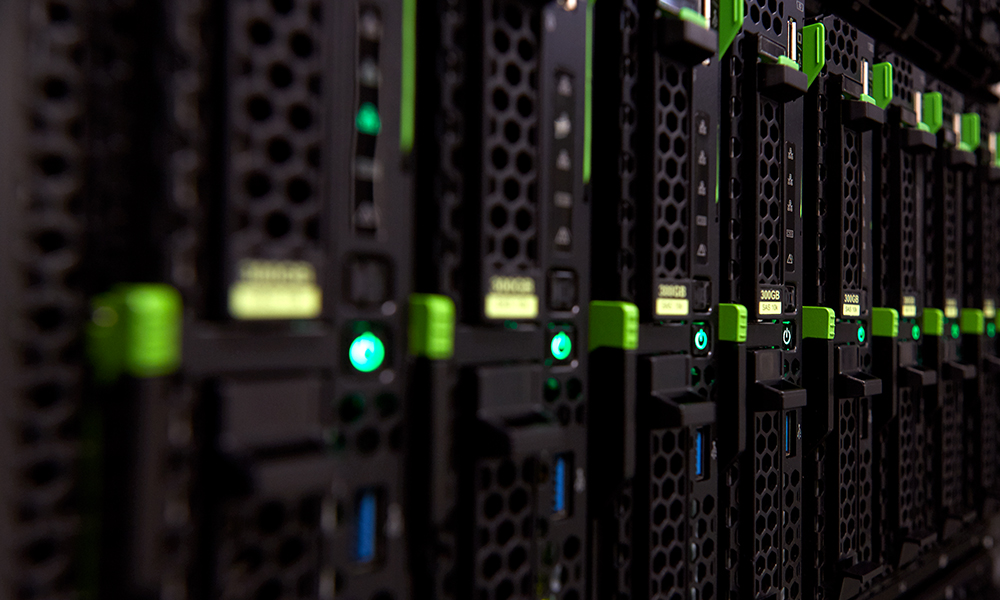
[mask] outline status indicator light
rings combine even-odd
[[[958,339],[960,335],[960,328],[958,324],[954,322],[951,326],[951,335],[954,339]]]
[[[991,322],[987,324],[986,329],[987,334],[990,338],[995,337],[996,333],[996,327],[995,323]]]
[[[864,342],[866,338],[866,334],[864,326],[860,326],[857,331],[857,338],[859,342],[860,343],[864,343]]]
[[[385,348],[383,342],[371,332],[366,332],[354,339],[349,348],[349,359],[353,367],[362,372],[368,373],[377,369],[381,366],[385,358]]]
[[[380,132],[381,122],[376,106],[369,102],[364,102],[361,106],[358,111],[356,118],[356,127],[359,132],[363,134],[375,136]]]
[[[708,335],[704,329],[699,329],[695,334],[694,338],[694,342],[695,348],[699,351],[705,350],[708,346]]]
[[[912,337],[915,341],[920,339],[921,333],[920,327],[917,325],[913,325],[911,331]]]
[[[572,349],[572,341],[569,336],[564,332],[558,332],[552,339],[550,345],[550,349],[553,357],[557,360],[561,361],[566,359],[571,355]]]

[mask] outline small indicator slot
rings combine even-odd
[[[572,454],[560,454],[555,457],[553,468],[553,519],[560,519],[568,517],[572,514],[572,497],[573,463]]]
[[[365,490],[358,495],[356,507],[356,535],[354,551],[355,561],[362,564],[371,564],[377,559],[379,548],[378,516],[380,512],[379,494],[373,490]]]
[[[785,414],[784,433],[784,452],[786,457],[793,457],[796,455],[797,429],[797,421],[795,412],[788,412]]]

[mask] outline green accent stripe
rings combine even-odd
[[[586,18],[585,96],[584,119],[584,145],[583,168],[583,180],[585,184],[590,183],[591,173],[591,147],[592,125],[592,73],[593,39],[593,10],[597,0],[590,0],[587,7]]]
[[[415,132],[416,56],[416,0],[403,0],[402,13],[402,67],[401,90],[400,127],[400,147],[403,152],[407,153],[413,150]]]

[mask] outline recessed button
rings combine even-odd
[[[549,280],[549,305],[552,310],[565,311],[569,311],[576,305],[577,299],[577,285],[576,276],[574,272],[566,270],[558,270],[550,272]]]

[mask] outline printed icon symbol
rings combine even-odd
[[[698,125],[698,134],[703,135],[708,135],[708,129],[707,124],[704,119],[700,119]]]
[[[564,139],[570,134],[572,127],[571,121],[567,113],[563,112],[555,121],[555,139]]]
[[[568,151],[564,149],[565,150],[561,150],[557,156],[556,163],[556,167],[560,170],[569,171],[571,167],[571,162],[570,157]]]
[[[570,245],[571,241],[571,236],[570,232],[568,228],[564,226],[559,228],[555,237],[555,244],[562,246],[566,246]]]
[[[697,256],[702,257],[707,256],[707,248],[705,244],[700,244],[697,250]]]
[[[786,346],[790,346],[792,342],[792,333],[790,329],[787,328],[783,330],[782,337],[783,344]]]
[[[696,333],[694,337],[694,342],[696,350],[702,351],[706,349],[708,345],[708,335],[704,329],[699,329]]]
[[[706,165],[708,164],[706,152],[702,151],[699,153],[698,160],[698,164],[701,165]]]

